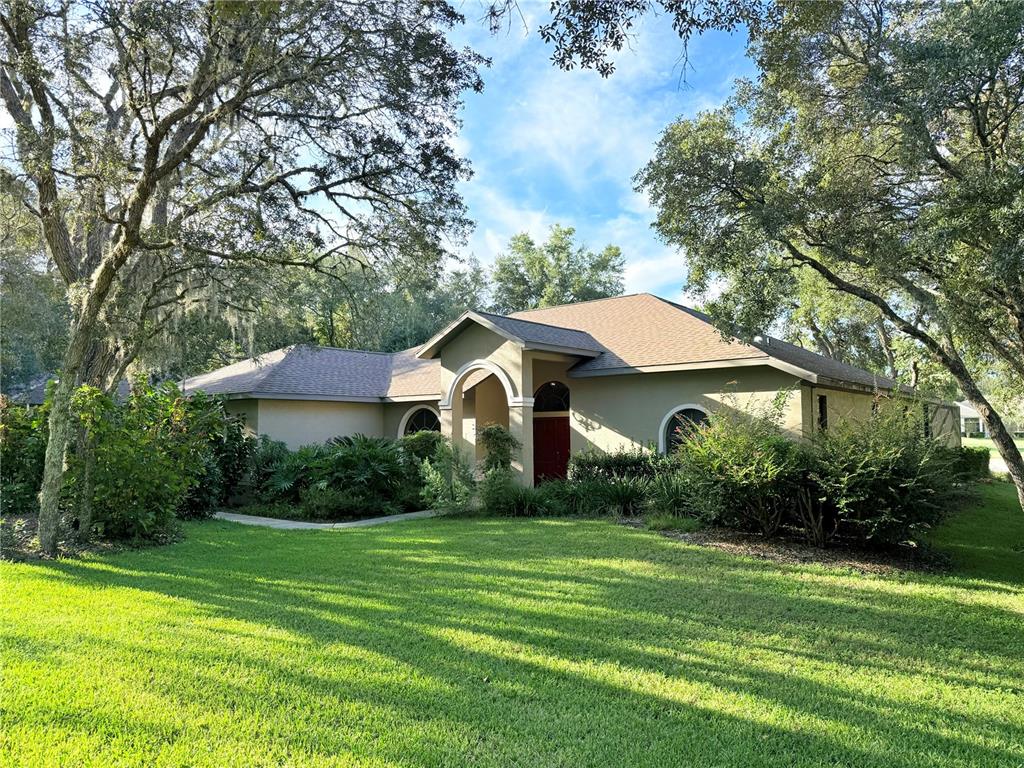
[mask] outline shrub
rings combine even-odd
[[[557,515],[568,515],[583,516],[603,513],[601,491],[605,482],[593,480],[575,482],[564,480],[547,480],[538,487],[538,491],[544,500],[548,508],[548,514]]]
[[[655,476],[650,482],[648,503],[651,510],[656,514],[669,515],[695,515],[698,511],[695,506],[694,496],[695,492],[692,481],[691,476],[681,471],[677,465],[674,471],[666,471]]]
[[[492,469],[485,473],[479,487],[481,508],[485,513],[498,516],[521,517],[534,517],[551,513],[552,499],[538,488],[524,486],[518,482],[509,469]]]
[[[984,479],[990,477],[990,451],[984,447],[958,447],[945,449],[958,479],[962,482]]]
[[[427,430],[423,430],[401,437],[399,442],[403,451],[409,460],[417,466],[425,459],[432,457],[436,452],[438,446],[446,440],[441,433]]]
[[[422,500],[427,508],[449,512],[468,512],[476,487],[472,466],[459,449],[453,447],[447,439],[438,444],[433,457],[423,460],[420,467],[421,476],[423,483]]]
[[[224,412],[221,402],[198,393],[191,397],[188,407],[195,415],[208,410],[210,427],[207,450],[203,452],[202,468],[178,512],[179,517],[190,518],[203,518],[211,516],[216,509],[226,504],[237,492],[249,470],[256,441],[245,433],[243,420]]]
[[[335,504],[339,515],[364,517],[393,514],[400,510],[395,501],[406,474],[406,459],[398,442],[388,439],[357,435],[331,440],[310,463],[300,493],[304,505],[319,492],[340,491],[344,495],[328,494],[314,506],[321,515],[330,509],[331,503]]]
[[[139,380],[125,404],[118,404],[109,396],[92,387],[81,387],[73,396],[73,408],[88,436],[91,447],[85,455],[74,456],[69,467],[70,489],[76,505],[91,509],[92,523],[102,535],[112,538],[154,537],[168,529],[192,486],[200,480],[208,460],[210,435],[217,427],[220,414],[218,403],[211,398],[186,399],[172,383],[154,388]]]
[[[19,406],[0,394],[0,514],[32,514],[38,511],[38,493],[42,479],[46,447],[48,439],[48,424],[49,402],[39,407]]]
[[[581,452],[571,457],[569,463],[569,479],[575,482],[594,480],[610,480],[618,478],[644,478],[649,479],[669,468],[671,464],[671,459],[649,450],[636,448],[629,450],[607,453],[596,451]]]
[[[924,436],[918,422],[899,407],[882,408],[868,420],[842,423],[817,436],[814,443],[815,466],[810,479],[818,486],[823,503],[834,507],[839,533],[869,542],[898,543],[914,537],[934,525],[958,498],[954,460],[935,441]]]
[[[639,515],[646,504],[651,481],[647,478],[642,476],[623,476],[595,484],[594,488],[597,492],[597,508],[605,513],[629,517]]]
[[[383,516],[398,513],[400,509],[394,500],[384,497],[371,497],[362,492],[343,487],[315,484],[301,490],[301,508],[303,518],[314,520],[335,520],[347,518],[362,518]]]
[[[314,465],[331,451],[326,445],[308,445],[299,447],[296,451],[287,451],[278,457],[270,467],[270,473],[260,487],[262,501],[278,501],[292,503],[300,503],[302,491],[313,482],[315,475]]]
[[[499,425],[488,425],[478,431],[477,436],[486,453],[481,463],[481,468],[485,473],[494,470],[510,470],[514,455],[521,447],[520,442],[505,428]]]
[[[779,425],[781,406],[777,402],[765,410],[747,413],[734,409],[723,409],[711,414],[705,423],[695,427],[689,440],[681,444],[678,454],[681,472],[692,492],[692,507],[706,520],[732,527],[758,530],[767,535],[773,535],[781,524],[785,510],[791,506],[804,462],[799,447],[782,435]]]

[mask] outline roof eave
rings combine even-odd
[[[578,357],[584,357],[592,359],[601,355],[603,351],[598,351],[566,346],[533,342],[531,342],[524,345],[524,349],[530,351],[540,351],[553,352]]]

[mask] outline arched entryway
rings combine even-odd
[[[570,448],[570,426],[569,422],[570,394],[568,387],[561,381],[550,381],[541,385],[534,394],[533,433],[534,467],[534,482],[538,483],[548,479],[561,479],[566,478]]]
[[[521,403],[521,399],[514,394],[513,383],[506,371],[492,362],[485,360],[476,360],[461,367],[453,379],[446,395],[440,405],[442,416],[442,431],[457,446],[469,456],[479,460],[484,458],[483,448],[477,439],[477,432],[484,427],[493,424],[510,429],[510,405]]]

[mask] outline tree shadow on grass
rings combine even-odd
[[[115,659],[150,659],[151,678],[140,682],[176,704],[187,726],[175,738],[203,738],[187,724],[202,711],[216,716],[257,718],[251,738],[294,754],[370,757],[406,765],[451,764],[765,765],[782,761],[796,765],[1003,765],[1022,761],[1024,654],[1018,641],[1024,606],[1007,598],[965,600],[935,577],[869,578],[750,561],[598,522],[568,524],[436,521],[340,534],[278,532],[213,523],[190,528],[191,540],[158,552],[132,553],[95,562],[57,562],[32,569],[56,591],[69,584],[109,594],[116,614],[153,595],[170,598],[163,623],[136,637],[113,637],[100,626],[76,639],[85,651]],[[152,743],[152,723],[142,722],[139,739]],[[389,737],[366,740],[376,728]],[[35,717],[58,717],[60,707]],[[84,717],[81,730],[99,727]]]

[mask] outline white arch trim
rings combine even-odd
[[[533,398],[525,398],[516,396],[512,381],[507,372],[495,363],[485,359],[477,359],[466,363],[457,371],[446,395],[440,402],[439,407],[443,410],[451,409],[453,399],[458,388],[467,376],[473,371],[483,369],[488,371],[496,377],[503,387],[509,406],[533,405]]]
[[[412,415],[418,411],[424,409],[431,411],[440,419],[440,413],[438,409],[431,405],[421,404],[414,405],[407,410],[400,420],[398,427],[397,437],[400,438],[404,436],[406,426]]]
[[[690,409],[697,410],[705,414],[705,416],[709,415],[708,409],[701,405],[693,403],[686,403],[675,406],[668,411],[661,421],[658,434],[659,454],[665,454],[668,449],[665,432],[670,420],[680,411]]]

